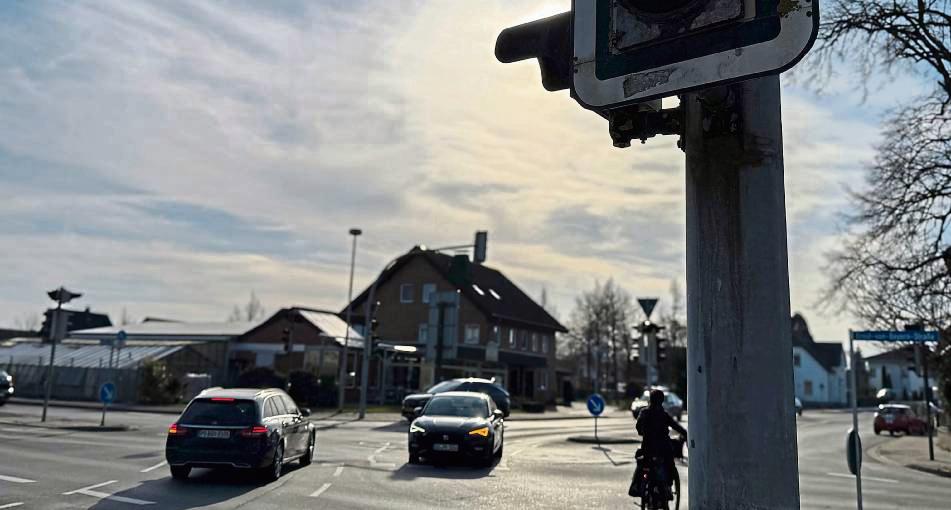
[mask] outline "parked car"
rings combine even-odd
[[[0,406],[4,405],[9,398],[13,396],[14,392],[13,377],[3,370],[0,370]]]
[[[490,380],[478,378],[458,378],[441,382],[427,389],[425,393],[407,395],[402,401],[401,413],[407,420],[412,421],[416,418],[415,408],[424,407],[433,395],[451,391],[472,391],[486,394],[490,396],[498,409],[502,411],[504,417],[509,417],[511,405],[509,393],[504,389]]]
[[[916,415],[908,405],[896,404],[883,404],[878,406],[878,411],[874,414],[873,428],[876,435],[880,434],[883,431],[887,431],[891,436],[897,432],[901,432],[905,434],[918,434],[923,435],[927,433],[928,429],[928,424],[926,420]]]
[[[456,457],[474,460],[483,466],[490,466],[496,458],[501,458],[504,444],[504,427],[502,411],[495,406],[494,400],[485,394],[474,392],[443,392],[432,397],[410,425],[408,441],[409,464],[418,464],[422,458]]]
[[[796,413],[798,416],[802,416],[803,412],[803,405],[801,401],[798,397],[794,397],[794,405]]]
[[[284,463],[298,460],[302,466],[309,465],[314,458],[317,438],[315,429],[308,418],[310,411],[305,408],[299,408],[291,397],[280,389],[228,389],[214,388],[202,392],[191,401],[179,418],[168,430],[166,446],[166,457],[173,479],[186,479],[193,467],[258,469],[265,479],[272,481],[280,478]]]
[[[663,387],[655,387],[645,390],[643,394],[631,403],[630,409],[635,420],[637,419],[642,409],[648,407],[650,391],[657,388],[665,392],[665,399],[663,405],[664,410],[679,422],[682,420],[683,410],[683,401],[679,396]]]

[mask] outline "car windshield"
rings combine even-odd
[[[443,381],[431,387],[427,390],[427,393],[440,393],[454,390],[460,386],[462,382],[456,381]]]
[[[432,416],[447,416],[473,418],[483,418],[488,417],[488,408],[484,400],[474,397],[439,397],[431,400],[424,410],[423,415]]]
[[[252,425],[258,420],[254,402],[250,400],[232,400],[222,401],[206,399],[193,401],[180,418],[179,422],[184,425],[240,426],[247,426]]]

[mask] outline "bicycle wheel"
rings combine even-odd
[[[673,498],[672,505],[670,506],[670,510],[679,510],[680,498],[681,494],[679,472],[674,468],[673,477],[673,488],[672,486]]]

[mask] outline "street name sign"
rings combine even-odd
[[[104,404],[111,404],[115,400],[116,394],[116,389],[115,385],[111,382],[106,382],[100,386],[99,393],[99,400]]]
[[[603,398],[600,394],[595,393],[589,396],[587,400],[587,407],[591,415],[596,417],[600,416],[603,412],[605,408],[605,402]]]
[[[938,331],[855,331],[851,333],[851,339],[859,341],[900,342],[937,342],[941,339]]]
[[[810,49],[818,33],[819,21],[819,0],[573,0],[573,52],[572,95],[582,106],[594,110],[603,110],[673,96],[685,92],[782,72],[794,66]]]

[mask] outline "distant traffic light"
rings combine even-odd
[[[667,351],[669,343],[669,339],[658,337],[656,340],[656,352],[657,362],[659,363],[662,361],[667,359],[668,355]]]
[[[368,337],[372,339],[378,337],[379,320],[377,318],[377,313],[381,305],[381,301],[376,301],[371,307],[371,315],[370,330],[368,333]]]
[[[290,344],[291,340],[291,332],[290,328],[285,327],[282,331],[282,339],[283,349],[285,353],[290,352],[291,346]]]

